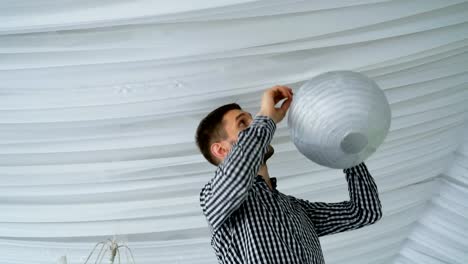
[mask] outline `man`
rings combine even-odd
[[[313,264],[324,263],[323,255],[318,237],[325,235],[358,228],[376,222],[382,215],[377,188],[364,163],[345,170],[351,200],[335,203],[311,202],[286,195],[276,189],[276,178],[270,178],[266,162],[273,153],[270,143],[278,123],[284,118],[293,98],[293,90],[284,86],[275,86],[265,91],[261,101],[261,110],[254,118],[235,104],[225,105],[215,110],[202,120],[197,130],[196,139],[199,148],[207,160],[217,167],[214,177],[205,185],[200,194],[200,202],[203,212],[207,219],[212,232],[211,242],[219,262],[224,264],[239,263],[259,264],[264,263]],[[280,108],[274,106],[284,99]]]

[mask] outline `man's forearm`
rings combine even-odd
[[[344,170],[348,184],[351,202],[361,210],[363,219],[361,219],[367,223],[374,223],[382,217],[382,211],[377,186],[375,182],[364,163],[358,165]]]

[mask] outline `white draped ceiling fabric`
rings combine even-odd
[[[323,237],[321,241],[327,264],[429,263],[433,264],[468,263],[468,2],[452,0],[381,1],[377,0],[314,1],[192,0],[166,1],[17,0],[0,2],[0,264],[55,263],[60,256],[66,255],[70,264],[83,263],[96,242],[115,236],[128,243],[138,264],[161,263],[216,264],[206,223],[198,203],[198,192],[213,174],[214,168],[204,161],[194,145],[194,131],[201,117],[220,104],[236,102],[254,113],[258,110],[261,91],[275,84],[286,84],[296,89],[306,80],[318,74],[333,70],[354,70],[368,75],[380,85],[390,102],[393,116],[389,136],[367,163],[378,185],[385,215],[377,224],[359,230]],[[270,163],[271,175],[278,178],[278,187],[282,192],[315,201],[340,201],[348,199],[345,179],[341,171],[318,166],[300,155],[290,140],[284,121],[278,128],[273,143],[277,151]]]

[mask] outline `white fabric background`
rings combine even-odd
[[[82,263],[96,242],[116,235],[133,249],[137,263],[217,263],[209,242],[208,228],[198,205],[198,192],[212,175],[214,168],[204,161],[194,145],[194,131],[201,117],[220,104],[237,102],[254,114],[258,109],[261,91],[275,84],[285,84],[297,88],[306,80],[322,72],[333,70],[355,70],[374,78],[385,92],[391,104],[393,117],[390,132],[383,144],[367,163],[378,185],[384,210],[384,218],[376,224],[359,230],[325,237],[321,239],[327,263],[467,263],[468,133],[465,127],[468,123],[468,2],[455,0],[383,1],[373,0],[319,1],[188,0],[170,1],[89,1],[20,0],[0,2],[0,264],[53,263],[62,255],[67,255],[69,263]],[[276,154],[271,160],[270,170],[282,192],[315,201],[339,201],[348,199],[345,180],[341,171],[320,167],[301,156],[291,142],[284,121],[279,126],[274,139]]]

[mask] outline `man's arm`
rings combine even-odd
[[[343,170],[346,175],[346,179],[348,183],[348,188],[350,197],[350,201],[346,201],[337,203],[311,202],[288,196],[292,202],[304,208],[313,223],[318,236],[322,236],[345,231],[355,229],[374,223],[382,217],[382,210],[377,187],[365,164],[362,163],[354,167]]]
[[[200,194],[200,203],[204,213],[214,231],[216,231],[227,218],[240,206],[247,196],[249,191],[252,187],[260,165],[263,156],[266,152],[276,128],[276,124],[271,118],[264,116],[256,116],[251,125],[246,129],[239,133],[239,138],[237,143],[233,145],[230,152],[222,164],[218,166],[215,175],[210,181],[202,190]]]

